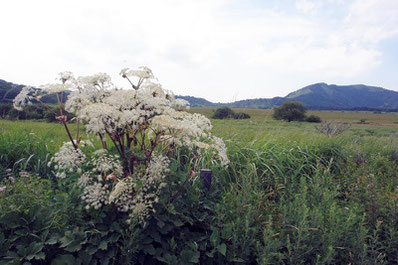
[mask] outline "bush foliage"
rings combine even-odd
[[[307,122],[314,123],[321,123],[322,121],[320,117],[315,115],[311,115],[309,116],[305,119]]]
[[[0,119],[17,120],[44,120],[48,122],[57,122],[54,113],[60,116],[60,111],[58,107],[54,105],[51,105],[47,107],[39,104],[35,104],[27,106],[21,111],[19,111],[13,108],[12,104],[0,104]],[[65,112],[65,113],[69,121],[74,117],[69,112]]]
[[[274,109],[273,118],[277,120],[284,120],[288,122],[295,121],[301,121],[305,120],[306,114],[307,109],[304,104],[294,101],[284,101],[280,107],[275,107]]]
[[[217,108],[212,117],[214,119],[227,119],[231,118],[238,119],[250,119],[250,115],[246,113],[242,112],[235,113],[231,108],[227,107],[223,107],[221,108]]]

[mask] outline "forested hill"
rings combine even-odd
[[[362,85],[347,85],[343,86],[335,85],[329,85],[325,83],[317,83],[305,87],[289,94],[285,97],[262,98],[242,100],[229,103],[214,103],[202,98],[187,96],[177,96],[177,98],[182,98],[188,101],[192,107],[209,107],[228,106],[234,108],[272,108],[280,105],[287,100],[293,100],[304,103],[309,109],[336,110],[375,110],[398,111],[398,92],[379,87]],[[23,86],[11,83],[0,79],[0,103],[11,103],[14,97],[19,93]],[[42,98],[47,103],[57,103],[56,97],[53,94]]]
[[[23,86],[24,85],[17,85],[10,82],[5,81],[0,79],[0,101],[1,99],[0,103],[10,103],[15,96],[18,95],[21,90]]]
[[[310,109],[333,110],[398,110],[398,92],[379,87],[362,85],[347,85],[343,86],[335,85],[329,85],[325,83],[317,83],[305,87],[289,94],[285,97],[263,98],[243,100],[230,103],[211,103],[207,105],[202,104],[199,106],[227,106],[235,108],[271,108],[282,104],[282,102],[289,100],[293,100],[304,103]],[[182,97],[190,102],[192,106],[197,106],[195,100],[191,100],[188,98]]]
[[[24,85],[13,84],[13,83],[5,81],[1,79],[0,80],[0,103],[12,103],[13,99],[19,94]],[[46,103],[51,104],[56,104],[57,100],[55,95],[45,95],[41,100]],[[64,101],[66,100],[65,98]]]
[[[310,107],[317,107],[327,109],[340,109],[349,108],[353,109],[358,108],[381,109],[398,109],[398,92],[379,87],[362,85],[345,85],[347,86],[330,85],[323,83],[317,83],[303,88],[287,95],[286,99],[299,101]]]

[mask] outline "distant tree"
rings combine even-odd
[[[277,107],[274,108],[273,118],[277,120],[284,120],[289,122],[294,121],[301,121],[305,119],[306,117],[305,112],[306,114],[307,109],[305,105],[301,103],[294,101],[285,101],[281,106]]]

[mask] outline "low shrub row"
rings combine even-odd
[[[237,112],[236,114],[231,108],[225,107],[221,107],[223,108],[217,108],[212,117],[214,119],[231,119],[229,118],[238,119],[250,119],[250,115],[246,113],[242,112]]]
[[[0,104],[0,119],[17,120],[44,120],[48,122],[55,122],[57,121],[55,117],[57,114],[59,117],[60,113],[59,108],[53,105],[49,105],[45,106],[41,104],[35,104],[27,106],[21,112],[15,109],[12,104]],[[73,116],[66,112],[62,113],[67,116],[68,120],[72,119]]]

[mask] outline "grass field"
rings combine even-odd
[[[61,124],[33,121],[10,121],[0,120],[0,186],[7,184],[7,169],[11,169],[16,177],[20,171],[27,171],[51,182],[24,182],[22,178],[9,193],[0,195],[0,260],[9,255],[1,249],[13,249],[21,261],[27,259],[17,252],[17,247],[28,245],[33,241],[44,246],[42,251],[46,256],[44,261],[61,256],[76,261],[88,253],[94,253],[92,257],[102,260],[112,248],[118,258],[128,258],[134,264],[143,258],[155,263],[166,260],[170,263],[196,264],[398,264],[398,127],[393,127],[398,120],[397,114],[378,114],[363,112],[309,112],[325,120],[350,123],[349,129],[342,134],[332,138],[318,132],[316,128],[317,124],[301,122],[286,122],[271,120],[271,110],[240,109],[252,116],[250,120],[212,120],[214,134],[225,140],[231,162],[228,169],[214,168],[213,188],[207,192],[199,191],[194,182],[186,187],[184,194],[175,202],[179,209],[159,210],[153,226],[138,229],[139,237],[131,236],[130,244],[119,232],[114,235],[108,234],[112,215],[104,216],[83,211],[78,196],[79,192],[73,185],[55,180],[47,164],[51,156],[63,142],[68,140]],[[14,205],[23,205],[29,209],[33,206],[56,210],[50,215],[39,218],[52,220],[48,234],[56,238],[48,244],[38,239],[44,236],[40,230],[28,241],[21,239],[13,226],[4,221],[18,214],[27,220],[29,216],[23,208]],[[192,108],[190,112],[199,112],[211,118],[214,108]],[[108,250],[99,247],[98,239],[107,242]],[[366,119],[365,124],[359,124],[361,119]],[[82,127],[80,134],[86,136]],[[117,241],[108,241],[111,236]],[[72,132],[76,125],[72,124]]]

